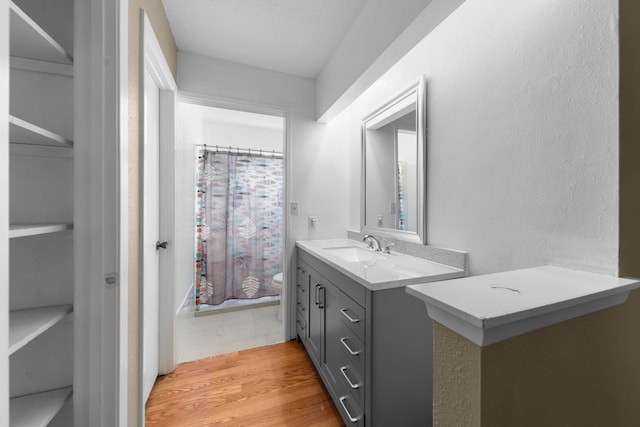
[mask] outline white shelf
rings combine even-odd
[[[73,63],[73,57],[63,48],[45,31],[13,2],[9,4],[11,13],[10,24],[10,38],[11,42],[10,51],[11,56],[68,64]]]
[[[72,305],[60,305],[58,306],[44,307],[40,308],[11,311],[10,314],[9,327],[10,331],[9,340],[9,354],[12,354],[27,344],[41,334],[59,322],[72,312]]]
[[[73,145],[73,141],[33,124],[11,115],[9,116],[10,132],[10,142],[17,144],[39,145],[48,146],[66,147],[71,148]]]
[[[12,70],[19,70],[63,76],[73,78],[74,74],[74,69],[73,64],[64,64],[19,57],[13,55],[10,59],[10,66]]]
[[[72,387],[68,387],[49,391],[10,399],[10,427],[46,427],[50,422],[62,408],[72,395]]]
[[[74,229],[72,224],[33,224],[29,225],[10,225],[9,237],[14,238],[25,237],[65,231]]]
[[[535,330],[624,303],[630,291],[640,287],[639,279],[621,278],[552,266],[543,266],[532,268],[470,277],[440,282],[407,286],[407,292],[425,302],[429,316],[436,321],[481,346],[485,346]]]

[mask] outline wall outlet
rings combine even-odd
[[[383,215],[378,215],[377,218],[377,226],[379,227],[383,227],[383,222],[384,218]]]
[[[299,202],[297,201],[292,201],[290,204],[290,212],[292,216],[298,216],[299,212]]]
[[[309,216],[308,219],[308,228],[311,229],[315,229],[318,223],[318,218],[315,216]]]

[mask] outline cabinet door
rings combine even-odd
[[[311,356],[320,367],[322,362],[321,351],[322,347],[323,317],[323,310],[322,295],[324,288],[319,276],[309,268],[309,305],[308,310],[309,314],[307,347]]]
[[[332,284],[327,282],[323,285],[323,289],[321,293],[322,302],[324,313],[323,350],[323,368],[327,374],[327,376],[332,382],[331,387],[335,389],[335,383],[338,378],[335,373],[339,370],[340,351],[341,353],[340,342],[340,328],[339,295],[341,292]]]

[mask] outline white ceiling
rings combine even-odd
[[[358,16],[367,0],[162,0],[179,50],[300,76],[311,78],[317,78],[327,62]]]

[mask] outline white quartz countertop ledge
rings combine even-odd
[[[436,283],[413,285],[406,288],[408,293],[425,301],[428,312],[431,318],[481,346],[485,346],[544,327],[623,303],[631,290],[640,287],[640,281],[636,279],[621,278],[552,266],[532,268],[456,279],[442,284]]]
[[[394,252],[386,254],[369,250],[364,243],[348,239],[328,239],[322,240],[297,241],[298,247],[313,255],[339,271],[372,291],[401,287],[411,284],[431,282],[455,278],[464,277],[467,273],[463,270],[409,255]],[[368,250],[375,259],[370,261],[351,262],[335,255],[332,249],[354,247]]]

